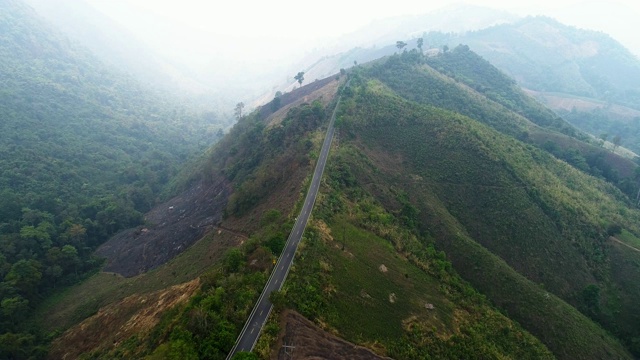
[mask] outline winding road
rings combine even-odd
[[[273,292],[281,289],[293,262],[296,250],[301,239],[316,199],[334,134],[334,124],[340,98],[337,103],[332,114],[320,154],[318,158],[312,180],[301,211],[289,236],[283,251],[274,268],[259,298],[232,349],[226,359],[230,359],[238,352],[251,352],[266,321],[272,309],[272,305],[269,300],[269,295]]]

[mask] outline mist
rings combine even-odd
[[[294,84],[293,76],[299,71],[304,71],[321,58],[359,47],[386,46],[398,40],[410,40],[427,31],[461,32],[475,30],[530,15],[547,15],[573,26],[601,31],[609,34],[636,54],[640,54],[640,40],[635,39],[639,6],[631,2],[587,2],[567,0],[544,3],[529,1],[516,3],[497,0],[476,1],[463,5],[450,1],[432,3],[404,0],[391,3],[365,5],[331,1],[313,6],[303,6],[291,0],[281,0],[272,2],[240,1],[222,5],[195,0],[173,1],[127,0],[64,0],[53,2],[46,0],[27,0],[40,14],[55,24],[105,58],[110,58],[120,68],[142,76],[153,86],[175,88],[194,94],[202,94],[248,101]]]

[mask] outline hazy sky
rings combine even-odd
[[[212,57],[235,59],[240,58],[247,63],[267,61],[279,61],[298,50],[313,48],[321,38],[335,37],[354,31],[376,19],[401,15],[426,13],[460,2],[456,1],[401,0],[387,1],[361,1],[329,0],[311,1],[289,0],[230,0],[225,1],[181,0],[85,0],[133,32],[142,40],[172,56],[193,64]],[[533,1],[479,0],[465,3],[503,9],[519,15],[536,14],[550,15],[567,24],[607,32],[633,50],[636,54],[640,54],[640,39],[636,39],[640,29],[636,26],[640,13],[640,3],[629,0],[617,1],[586,1],[573,0]]]

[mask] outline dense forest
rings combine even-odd
[[[144,88],[131,78],[103,64],[86,50],[58,33],[37,17],[30,8],[18,1],[0,2],[0,119],[0,232],[0,357],[14,356],[25,357],[46,334],[36,334],[26,322],[32,308],[55,289],[77,282],[88,272],[98,268],[100,261],[92,256],[92,251],[112,234],[143,222],[143,214],[152,207],[180,167],[218,139],[229,122],[210,113],[195,110]]]

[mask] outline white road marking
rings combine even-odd
[[[262,310],[259,315],[262,316],[264,310]]]
[[[250,333],[252,334],[254,332],[255,328],[252,328],[251,332]]]
[[[284,264],[281,268],[282,271],[284,268]]]

